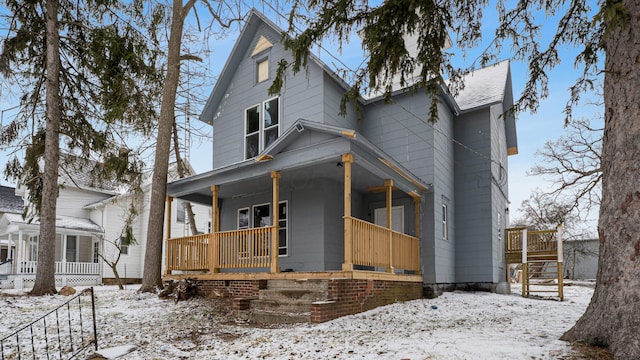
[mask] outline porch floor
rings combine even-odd
[[[180,280],[185,278],[200,280],[299,280],[306,280],[319,279],[323,280],[334,279],[380,280],[391,281],[414,282],[423,282],[423,275],[403,274],[398,274],[360,270],[353,270],[351,271],[335,271],[313,272],[281,272],[277,273],[259,272],[235,273],[209,273],[195,272],[180,274],[165,274],[162,280]]]

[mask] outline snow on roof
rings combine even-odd
[[[15,188],[11,187],[4,186],[0,186],[0,213],[14,213],[19,214],[23,212],[24,206],[23,199],[19,196],[15,196]]]
[[[455,98],[455,100],[461,111],[469,110],[503,101],[509,72],[509,61],[507,60],[499,63],[476,70],[464,76],[464,87]]]
[[[96,233],[104,233],[104,229],[100,226],[96,224],[92,221],[88,219],[72,217],[71,216],[57,215],[56,218],[56,228],[62,228],[66,229],[79,230]],[[11,223],[20,224],[24,224],[39,225],[39,219],[35,219],[29,223],[27,220],[23,219],[22,215],[18,214],[4,214],[4,217]]]

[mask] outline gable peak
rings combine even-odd
[[[262,35],[261,35],[256,45],[251,54],[252,57],[262,52],[263,51],[268,49],[272,47],[273,45],[271,42]]]

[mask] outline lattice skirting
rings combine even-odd
[[[55,286],[58,288],[65,286],[82,286],[99,285],[102,283],[100,275],[96,274],[92,275],[76,274],[70,274],[66,275],[55,275]],[[32,288],[35,282],[35,275],[9,275],[7,279],[1,280],[0,284],[0,288],[7,289],[16,288],[14,289]]]

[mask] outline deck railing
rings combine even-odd
[[[76,262],[55,262],[55,274],[69,274],[92,275],[100,274],[100,263]],[[17,271],[22,274],[35,274],[37,270],[38,261],[21,261],[18,265]]]
[[[554,251],[558,250],[557,234],[557,230],[529,230],[526,232],[527,240],[527,252]],[[520,252],[523,250],[522,245],[523,241],[524,228],[510,228],[505,229],[506,237],[506,252]]]
[[[167,265],[168,271],[175,270],[183,270],[187,271],[196,270],[205,270],[209,268],[209,257],[208,257],[210,234],[202,234],[198,235],[169,239],[167,245]]]
[[[219,254],[214,265],[218,268],[261,268],[270,267],[271,261],[271,236],[273,227],[265,227],[217,232],[214,235],[215,246],[214,253]]]
[[[346,217],[345,220],[351,222],[351,232],[353,253],[352,258],[354,265],[401,269],[412,271],[419,271],[419,242],[417,238],[391,230],[387,228],[365,221],[351,217]]]

